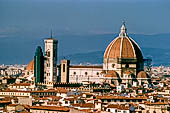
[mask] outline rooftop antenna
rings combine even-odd
[[[125,20],[124,21],[123,19],[122,24],[125,25]]]
[[[52,28],[51,31],[51,38],[50,36],[51,40],[53,36],[52,35]]]

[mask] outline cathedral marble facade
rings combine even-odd
[[[106,82],[110,84],[119,85],[123,84],[127,87],[141,85],[148,84],[150,80],[150,79],[149,75],[145,72],[144,71],[144,62],[142,52],[139,46],[133,39],[129,37],[127,33],[127,29],[125,25],[125,23],[123,23],[120,30],[119,36],[114,39],[108,46],[105,51],[103,58],[103,65],[71,65],[69,60],[65,59],[62,60],[60,64],[56,65],[57,57],[57,41],[54,39],[46,39],[45,42],[45,62],[44,67],[45,82],[60,82],[69,83],[67,82],[74,83],[92,82],[99,83]],[[31,67],[27,67],[27,69],[32,69]],[[50,73],[49,75],[48,77],[48,73]],[[47,55],[50,54],[51,56]]]

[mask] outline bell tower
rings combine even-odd
[[[51,38],[48,38],[44,40],[45,44],[45,54],[44,69],[45,67],[44,72],[44,79],[45,79],[44,81],[48,83],[49,82],[56,82],[57,80],[57,49],[58,41],[56,39],[52,38],[52,36],[51,34]]]

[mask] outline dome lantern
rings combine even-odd
[[[119,34],[120,37],[126,37],[127,35],[127,30],[125,25],[125,21],[123,21],[121,28],[121,30]]]

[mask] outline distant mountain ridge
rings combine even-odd
[[[144,59],[151,58],[152,60],[152,65],[157,66],[162,65],[166,66],[170,66],[170,49],[166,49],[152,48],[142,48],[143,52]],[[71,64],[101,64],[103,63],[103,59],[104,51],[95,51],[97,52],[82,53],[69,55],[65,56],[65,58],[71,60]],[[62,59],[62,57],[59,58]]]
[[[58,49],[58,56],[60,56],[59,60],[60,59],[64,57],[70,59],[73,64],[88,63],[88,62],[94,64],[100,64],[104,61],[102,60],[104,52],[104,51],[108,45],[114,38],[118,36],[118,34],[96,34],[74,35],[66,34],[64,35],[56,35],[53,37],[58,40],[59,44]],[[35,53],[35,50],[38,45],[42,46],[44,49],[44,43],[43,39],[47,37],[42,34],[43,35],[37,34],[24,34],[20,35],[16,35],[8,37],[1,37],[0,46],[0,53],[1,51],[0,60],[0,64],[27,64],[32,60]],[[170,55],[170,34],[156,34],[152,35],[134,34],[127,34],[135,40],[142,49],[143,54],[145,58],[149,56],[150,57],[152,57],[154,66],[155,65],[163,65],[170,66],[170,59],[169,61]]]

